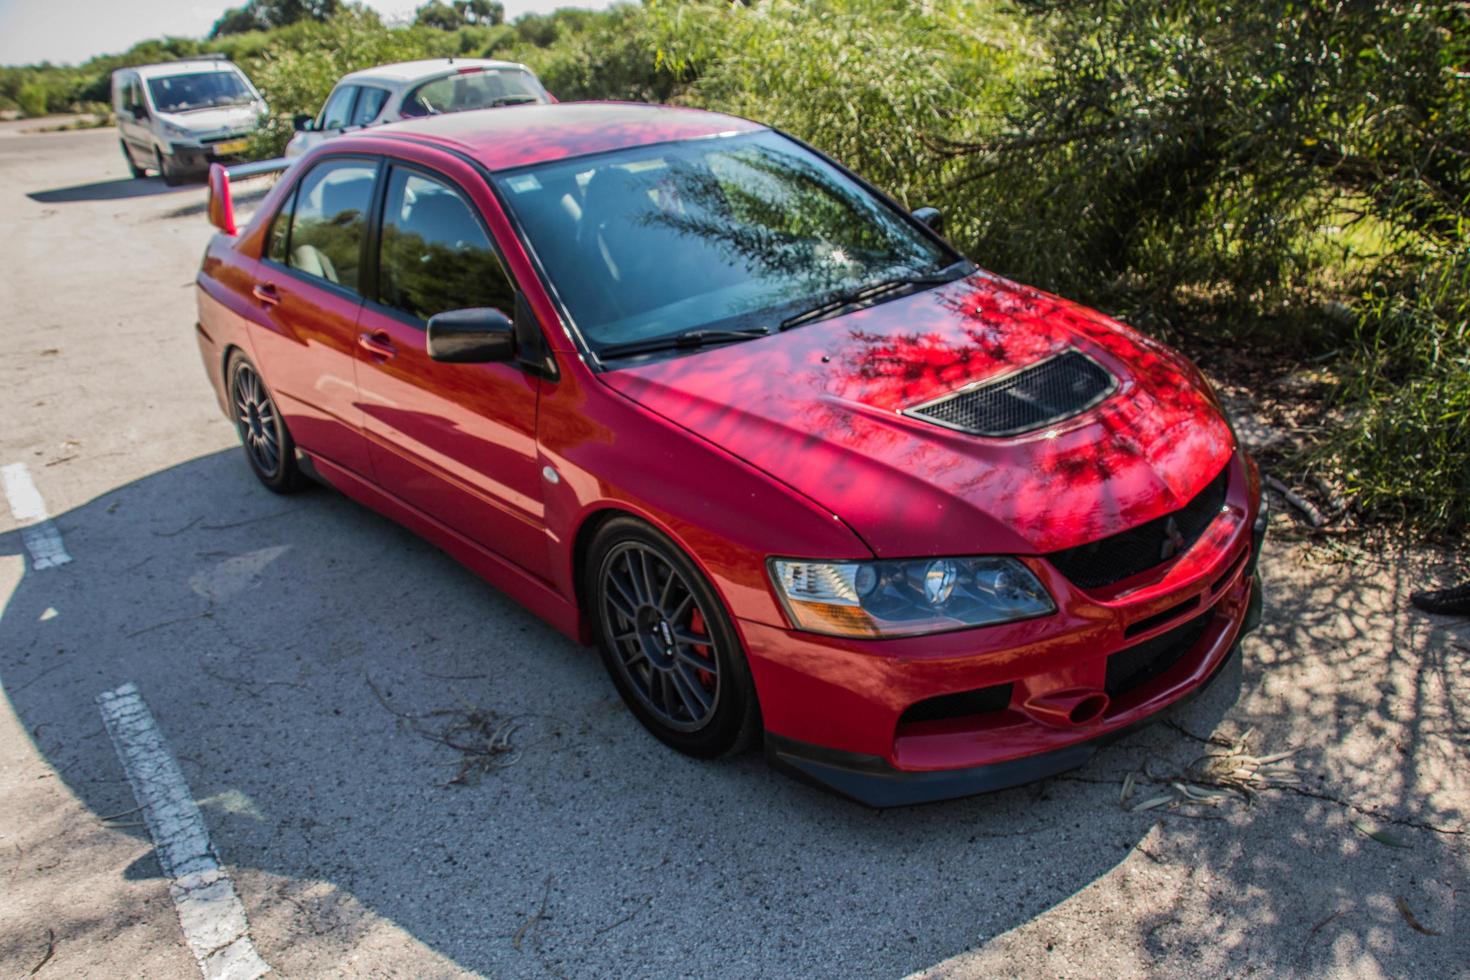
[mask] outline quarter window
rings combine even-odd
[[[359,287],[359,258],[376,172],[375,165],[361,161],[328,161],[317,166],[303,178],[296,192],[294,212],[290,224],[288,266],[301,272],[356,291]]]
[[[470,205],[446,184],[412,171],[395,168],[390,177],[383,221],[379,267],[379,299],[383,304],[425,321],[436,313],[465,308],[490,307],[509,314],[514,308],[514,288],[486,234]]]

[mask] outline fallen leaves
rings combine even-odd
[[[1208,752],[1189,763],[1181,772],[1159,773],[1146,766],[1143,773],[1131,772],[1125,777],[1119,797],[1120,806],[1134,814],[1166,806],[1172,808],[1187,804],[1216,806],[1237,797],[1249,804],[1260,791],[1275,788],[1288,788],[1300,785],[1300,772],[1288,762],[1297,749],[1257,756],[1248,751],[1248,743],[1254,734],[1252,728],[1238,739],[1231,741],[1216,736],[1202,741],[1223,751]],[[1130,801],[1141,778],[1162,787],[1161,792],[1130,806]]]

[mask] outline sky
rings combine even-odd
[[[206,0],[0,0],[0,65],[35,63],[47,60],[56,63],[79,63],[94,55],[121,52],[141,40],[166,34],[180,36],[204,36],[224,10],[245,1]],[[527,12],[546,12],[564,6],[604,8],[613,0],[502,0],[508,20]],[[424,0],[365,0],[386,19],[407,18]]]

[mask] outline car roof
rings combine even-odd
[[[766,128],[754,122],[714,112],[660,105],[602,102],[531,104],[448,113],[373,128],[363,136],[391,136],[442,147],[471,157],[491,170],[500,170],[643,145],[756,131]]]
[[[136,71],[143,80],[155,78],[212,71],[230,71],[239,73],[239,69],[233,62],[222,59],[205,59],[203,60],[185,60],[132,67],[128,70]]]
[[[393,84],[403,84],[467,68],[502,69],[513,69],[526,70],[523,65],[507,61],[467,58],[439,58],[388,64],[360,70],[344,75],[339,83],[377,81]]]

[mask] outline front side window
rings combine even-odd
[[[329,98],[324,108],[317,128],[322,131],[345,128],[349,123],[354,97],[357,90],[356,86],[345,85],[337,88]]]
[[[149,79],[147,83],[153,104],[159,111],[169,113],[224,106],[248,104],[254,101],[254,97],[240,76],[232,71],[206,71]]]
[[[584,337],[593,349],[654,341],[695,329],[774,329],[784,318],[832,296],[902,277],[948,275],[961,259],[879,198],[820,157],[774,132],[766,132],[643,147],[503,172],[494,179]]]
[[[432,81],[420,86],[404,99],[402,110],[404,116],[422,116],[500,106],[544,101],[544,91],[533,76],[521,70],[507,69],[503,70],[471,70]]]
[[[390,176],[382,226],[378,282],[380,303],[422,320],[444,311],[468,308],[496,308],[509,315],[514,309],[514,288],[471,205],[445,183],[410,170],[395,168]]]
[[[365,126],[372,122],[376,119],[387,99],[389,94],[386,90],[368,86],[364,86],[359,89],[357,102],[352,114],[351,125],[356,126]]]
[[[377,169],[376,165],[363,161],[329,161],[317,165],[301,180],[294,197],[294,212],[290,220],[287,265],[300,272],[356,291],[359,287],[360,252]]]

